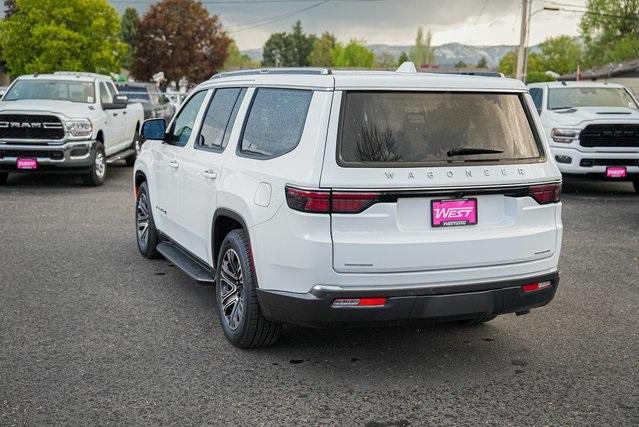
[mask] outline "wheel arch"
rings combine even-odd
[[[216,266],[219,251],[224,239],[229,232],[235,229],[242,229],[245,233],[250,245],[250,240],[248,228],[244,219],[240,214],[232,210],[225,208],[217,208],[213,216],[211,232],[211,248],[212,262],[213,266]]]

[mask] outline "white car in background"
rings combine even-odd
[[[57,72],[53,74],[29,75],[18,77],[10,86],[0,102],[0,184],[6,183],[9,173],[41,173],[60,172],[80,174],[87,184],[96,186],[104,183],[108,160],[125,159],[128,165],[133,165],[138,151],[137,137],[144,118],[143,106],[138,103],[128,103],[126,97],[119,94],[110,77],[97,74],[74,72]]]
[[[551,301],[558,286],[558,264],[562,235],[561,208],[561,175],[550,155],[534,105],[523,82],[505,78],[425,74],[405,71],[400,72],[334,71],[323,69],[282,69],[243,71],[220,74],[195,88],[167,127],[163,120],[147,120],[142,127],[143,146],[135,166],[137,246],[144,257],[164,256],[196,280],[216,284],[217,310],[225,336],[237,347],[257,347],[273,343],[283,323],[316,326],[429,318],[478,324],[505,313],[524,314]]]
[[[635,190],[639,193],[639,104],[628,89],[618,84],[590,82],[552,82],[528,85],[530,94],[540,115],[545,133],[549,142],[554,159],[563,174],[613,180],[629,180],[633,182]]]

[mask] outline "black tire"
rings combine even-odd
[[[106,157],[103,144],[100,142],[96,143],[94,152],[91,158],[91,167],[90,172],[82,176],[82,178],[85,184],[91,186],[101,186],[105,181],[107,170]]]
[[[636,192],[639,193],[639,179],[635,179],[637,180],[633,180],[633,185]]]
[[[8,173],[0,173],[0,185],[5,185],[8,179]]]
[[[470,319],[459,321],[456,323],[466,326],[476,326],[490,321],[496,318],[498,316],[496,315],[484,315],[486,316],[482,316]]]
[[[218,257],[216,275],[216,302],[219,319],[226,337],[234,346],[241,348],[254,348],[268,346],[275,342],[281,330],[281,324],[271,321],[264,317],[259,306],[256,292],[257,282],[250,254],[250,246],[244,230],[236,229],[227,234],[221,246]]]
[[[131,155],[125,158],[126,165],[129,167],[133,167],[137,158],[140,149],[139,138],[139,125],[137,125],[136,128],[133,141],[131,147],[135,150],[134,154]]]
[[[135,215],[136,235],[136,239],[139,251],[145,258],[152,259],[161,258],[157,250],[157,246],[160,241],[159,235],[155,226],[152,211],[147,183],[143,182],[140,186],[137,193]]]

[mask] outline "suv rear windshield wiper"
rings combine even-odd
[[[490,149],[480,148],[464,147],[455,148],[451,149],[447,152],[447,156],[449,157],[465,155],[493,154],[503,153],[503,150]]]

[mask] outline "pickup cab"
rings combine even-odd
[[[44,173],[59,172],[80,174],[87,185],[99,186],[104,182],[107,170],[107,162],[124,159],[129,166],[134,164],[139,148],[137,135],[144,118],[143,107],[138,103],[129,103],[126,97],[119,94],[110,77],[91,73],[58,72],[51,74],[21,76],[14,81],[0,101],[0,184],[6,183],[9,173]]]
[[[630,91],[619,84],[592,82],[552,82],[532,84],[528,86],[530,94],[540,115],[544,131],[548,139],[553,157],[563,175],[599,179],[632,181],[637,192],[639,192],[639,105]]]

